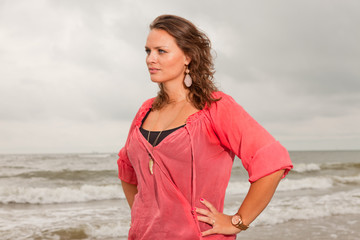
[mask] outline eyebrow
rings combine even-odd
[[[154,47],[154,49],[168,48],[168,46],[156,46],[158,47]],[[145,49],[151,49],[149,47],[145,46]]]

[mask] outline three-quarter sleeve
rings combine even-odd
[[[129,160],[127,155],[126,146],[124,146],[120,151],[118,155],[119,157],[117,161],[118,167],[118,178],[128,183],[137,185],[137,180],[135,172]]]
[[[130,136],[135,128],[135,124],[141,110],[141,108],[140,108],[133,121],[130,128],[125,145],[120,151],[118,154],[119,157],[117,161],[118,167],[118,178],[128,183],[137,185],[137,179],[135,171],[128,157],[127,151],[129,143],[129,140]]]
[[[213,124],[214,130],[221,144],[240,158],[244,167],[247,171],[249,175],[249,181],[253,182],[278,170],[285,169],[284,177],[292,167],[292,164],[287,150],[240,106],[232,97],[223,93],[219,92],[214,96],[222,99],[212,104],[209,110]]]

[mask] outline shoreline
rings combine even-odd
[[[356,214],[350,214],[346,215],[340,215],[320,218],[309,220],[295,220],[275,225],[262,225],[251,228],[238,234],[236,239],[257,240],[270,240],[268,239],[285,240],[289,239],[294,240],[328,240],[332,239],[349,240],[356,240],[360,239],[360,231],[358,227],[360,220],[360,215]],[[118,240],[127,240],[127,236],[121,236]]]
[[[246,231],[238,234],[238,239],[257,240],[265,240],[274,239],[278,240],[283,239],[300,240],[309,239],[320,240],[322,239],[327,240],[331,239],[352,240],[356,240],[360,239],[360,231],[358,227],[360,222],[360,214],[347,214],[345,215],[337,215],[306,220],[292,220],[287,222],[274,225],[261,225],[250,228]]]
[[[298,220],[291,220],[286,222],[273,225],[263,225],[261,224],[253,226],[238,235],[237,239],[258,240],[267,240],[272,239],[281,240],[290,239],[295,240],[312,239],[316,240],[327,239],[356,240],[360,239],[360,232],[358,228],[360,224],[360,214],[344,214],[310,219]],[[109,217],[108,221],[115,220],[119,222],[113,222],[116,229],[113,236],[106,236],[107,240],[117,239],[126,240],[127,236],[122,234],[127,233],[129,228],[124,218],[125,215],[130,215],[130,210],[126,208],[126,200],[106,200],[102,201],[96,201],[84,203],[51,204],[47,205],[15,204],[2,205],[3,209],[20,211],[26,214],[27,210],[40,212],[44,210],[49,211],[58,211],[60,210],[75,211],[79,208],[96,209],[99,211],[111,207],[118,214],[123,216],[119,218]],[[86,223],[83,223],[78,226],[70,227],[68,226],[61,229],[44,229],[43,235],[60,237],[62,239],[74,239],[75,236],[80,237],[76,239],[103,239],[102,237],[94,235],[79,227]],[[96,224],[101,228],[102,223],[106,225],[106,218]],[[28,235],[30,240],[37,235]],[[5,237],[5,239],[12,239]]]

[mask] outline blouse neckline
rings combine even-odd
[[[152,106],[153,103],[155,99],[155,97],[154,97],[145,102],[141,108],[139,114],[138,118],[136,122],[136,126],[137,126],[140,128],[142,124],[142,121]],[[206,107],[203,108],[203,109],[196,112],[188,116],[188,117],[185,124],[186,126],[189,125],[194,122],[202,116]]]

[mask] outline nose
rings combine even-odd
[[[146,60],[147,64],[154,63],[156,63],[157,59],[157,55],[156,55],[155,51],[152,51],[147,55]]]

